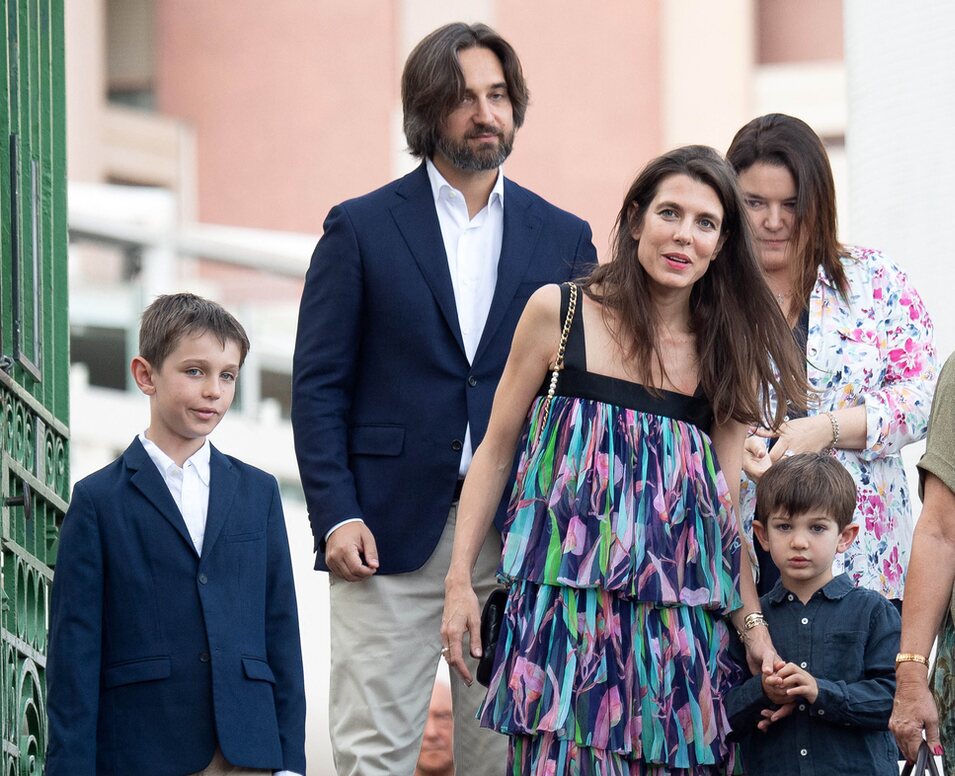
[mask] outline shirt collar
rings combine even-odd
[[[822,588],[820,592],[827,598],[831,600],[839,600],[849,593],[854,587],[847,574],[843,573],[836,576]],[[784,586],[780,578],[766,597],[773,604],[778,604],[784,601],[790,593]]]
[[[210,475],[211,445],[207,437],[202,446],[184,462],[183,470],[191,465],[195,470],[201,482],[205,485],[209,486]],[[139,434],[138,438],[149,456],[164,476],[171,466],[176,467],[176,463],[157,445],[146,437],[144,432]]]
[[[460,191],[456,190],[444,177],[436,167],[431,159],[427,157],[426,162],[426,167],[435,203],[438,204],[441,193],[445,190],[456,192],[459,196],[463,196]],[[504,183],[503,166],[498,168],[498,175],[489,197],[488,203],[498,202],[503,209],[504,202]]]

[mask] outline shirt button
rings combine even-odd
[[[804,704],[800,704],[798,707],[799,711],[804,711],[806,707],[805,706]]]
[[[786,415],[784,417],[784,421],[787,422],[790,420],[790,416]]]
[[[793,601],[794,600],[794,596],[791,594],[790,593],[787,597],[789,601]]]
[[[825,714],[825,710],[824,709],[820,709],[818,712],[819,715],[821,716]]]
[[[808,752],[806,748],[800,750],[801,757],[802,756],[807,756],[808,754]]]
[[[210,660],[210,656],[208,652],[202,652],[199,657],[201,663],[208,663]]]
[[[467,381],[469,386],[474,387],[476,386],[478,381],[477,380],[474,376],[469,376]]]
[[[800,663],[800,667],[804,669],[807,668],[807,661],[806,663],[805,661]]]
[[[805,625],[809,623],[809,622],[808,618],[805,618],[805,617],[801,619],[801,623]]]
[[[454,439],[451,444],[451,449],[456,452],[461,451],[463,447],[463,443],[460,440]],[[202,579],[199,580],[202,581]]]
[[[207,584],[208,580],[207,576],[204,574],[199,574],[198,579],[199,583],[204,585]]]

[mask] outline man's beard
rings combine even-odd
[[[436,145],[438,150],[448,159],[455,168],[464,171],[487,171],[499,168],[512,151],[515,133],[513,130],[507,134],[493,127],[481,125],[477,127],[466,135],[463,141],[458,143],[443,134],[439,135]],[[483,145],[475,149],[469,143],[474,137],[494,133],[498,141],[495,145]]]

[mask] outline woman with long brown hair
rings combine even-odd
[[[508,515],[500,574],[508,589],[508,600],[487,698],[479,714],[483,725],[510,735],[508,774],[659,774],[715,776],[732,772],[732,754],[722,696],[738,675],[726,652],[729,619],[744,636],[751,671],[771,673],[777,656],[760,613],[748,557],[742,547],[735,505],[746,426],[772,413],[763,398],[773,392],[800,405],[806,393],[799,353],[759,269],[733,174],[726,162],[711,148],[690,145],[652,160],[631,186],[617,220],[612,258],[576,285],[546,286],[531,297],[518,327],[484,440],[476,453],[462,493],[446,593],[442,638],[450,665],[471,681],[463,655],[463,634],[468,633],[472,655],[480,652],[479,607],[471,585],[471,569],[507,481],[518,444],[522,450]]]
[[[837,572],[846,571],[856,585],[874,589],[900,605],[913,531],[909,492],[900,452],[905,445],[924,438],[937,370],[932,322],[919,296],[899,267],[878,251],[838,243],[834,182],[827,154],[817,134],[801,120],[778,113],[758,117],[739,130],[726,155],[737,173],[762,268],[779,307],[805,351],[805,372],[813,394],[807,412],[789,411],[779,431],[760,430],[747,442],[741,503],[744,526],[749,534],[754,512],[754,483],[770,464],[786,453],[831,451],[851,473],[859,489],[855,521],[860,525],[859,539],[837,559]],[[761,591],[770,589],[778,576],[770,558],[760,557]]]

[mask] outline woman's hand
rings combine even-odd
[[[776,432],[758,428],[756,435],[765,438],[776,438],[777,442],[769,453],[771,463],[778,461],[783,455],[810,452],[819,452],[830,446],[833,440],[833,431],[832,424],[826,414],[794,419],[783,423]]]
[[[928,687],[925,667],[917,664],[900,664],[897,668],[897,686],[892,714],[890,719],[889,726],[904,756],[911,762],[915,762],[922,739],[923,728],[930,751],[939,756],[942,752],[939,733],[938,712],[932,695]]]
[[[450,668],[456,670],[469,687],[473,680],[463,654],[463,633],[468,632],[471,657],[480,658],[482,653],[480,630],[480,609],[478,600],[470,581],[458,581],[448,578],[445,583],[446,595],[441,630],[441,635],[443,647],[442,652]]]
[[[748,666],[753,675],[760,675],[768,677],[784,664],[774,647],[768,628],[763,625],[759,625],[747,631],[743,640],[746,652]]]
[[[759,436],[748,436],[744,443],[742,466],[744,473],[754,482],[758,482],[762,476],[768,470],[772,463],[764,442]]]

